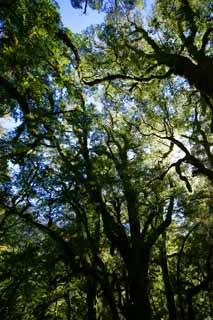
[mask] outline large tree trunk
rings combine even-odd
[[[137,248],[133,249],[131,262],[129,268],[129,273],[130,295],[130,300],[131,302],[127,309],[126,318],[129,320],[151,320],[151,308],[149,298],[148,287],[149,281],[148,277],[149,259],[150,252],[145,250],[140,246]]]
[[[170,281],[168,266],[167,261],[166,250],[165,239],[165,235],[163,235],[163,241],[160,248],[160,263],[163,275],[164,284],[166,293],[167,305],[168,310],[169,314],[169,320],[173,320],[177,319],[175,302],[174,295]]]
[[[209,229],[209,237],[210,235],[209,244],[209,255],[207,265],[207,271],[209,279],[210,280],[208,294],[211,313],[213,313],[213,222],[212,224],[213,218],[212,220],[213,212],[213,181],[210,182],[209,201],[209,218],[210,222]],[[211,167],[213,167],[213,163],[211,161]]]
[[[96,300],[96,280],[92,278],[89,278],[87,282],[88,287],[87,290],[87,319],[90,320],[96,320],[96,310],[95,306]]]
[[[17,1],[15,0],[0,0],[0,7],[4,7],[2,6],[7,7],[11,5]]]

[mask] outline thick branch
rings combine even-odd
[[[68,34],[63,30],[59,30],[56,34],[60,40],[61,40],[65,43],[67,47],[69,47],[72,51],[74,53],[77,64],[77,66],[80,62],[80,57],[78,51],[76,47],[73,43]]]
[[[123,226],[117,222],[115,220],[108,210],[105,203],[102,198],[101,189],[99,186],[96,175],[93,171],[93,166],[91,161],[87,143],[87,129],[84,128],[83,130],[82,136],[79,137],[79,141],[81,145],[81,150],[83,158],[84,158],[87,177],[85,180],[85,184],[92,204],[97,212],[101,215],[106,235],[111,242],[113,246],[115,246],[120,252],[123,259],[126,264],[128,263],[129,255],[129,242],[125,231]]]
[[[20,107],[22,110],[25,116],[29,114],[30,112],[29,106],[26,99],[24,95],[20,94],[14,85],[12,84],[6,79],[1,76],[0,77],[0,84],[9,95],[9,97],[13,98],[14,99],[19,103]]]
[[[180,159],[175,165],[176,171],[178,174],[181,180],[185,182],[186,184],[186,186],[189,192],[192,192],[192,189],[190,184],[186,176],[183,176],[183,175],[180,168],[182,161],[182,159]]]
[[[34,220],[31,215],[31,214],[24,212],[27,210],[23,209],[22,211],[19,211],[14,208],[7,208],[9,214],[15,215],[26,221],[26,223],[30,225],[35,227],[41,231],[42,231],[49,235],[52,239],[56,241],[56,243],[60,245],[63,249],[66,255],[66,257],[68,257],[70,262],[73,262],[75,257],[75,255],[71,249],[68,243],[54,230],[43,224],[39,222]]]
[[[167,227],[171,224],[172,218],[173,209],[174,205],[174,197],[171,197],[170,200],[165,220],[157,227],[157,229],[152,232],[148,238],[147,243],[147,247],[151,248],[155,243],[160,235],[163,234],[163,233]]]
[[[189,163],[195,166],[198,170],[198,172],[199,172],[206,176],[211,180],[213,180],[213,171],[205,167],[200,160],[196,158],[192,155],[191,154],[188,150],[184,145],[183,143],[176,139],[172,137],[168,137],[165,139],[168,139],[175,143],[186,155],[184,160]]]
[[[146,30],[140,26],[139,27],[136,23],[132,22],[131,22],[134,26],[135,27],[135,31],[140,33],[142,34],[144,38],[147,42],[152,48],[155,52],[159,52],[160,50],[160,49],[156,42],[151,38]]]
[[[142,77],[132,76],[121,74],[115,74],[104,76],[106,77],[99,78],[89,81],[84,80],[84,83],[91,86],[102,83],[106,81],[121,80],[130,80],[136,82],[148,82],[155,79],[164,79],[168,77],[168,76],[172,74],[172,73],[170,70],[164,74],[160,75],[151,75],[147,77]]]
[[[195,14],[190,5],[188,0],[182,0],[181,2],[181,6],[180,10],[181,15],[185,18],[186,23],[189,25],[191,33],[186,39],[187,43],[187,45],[189,45],[193,44],[197,30],[197,25],[196,25],[194,17],[195,17]]]
[[[202,39],[202,43],[200,51],[201,54],[204,54],[205,50],[209,40],[209,36],[211,32],[212,34],[213,30],[213,27],[209,27],[204,34],[203,38]]]

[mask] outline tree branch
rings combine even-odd
[[[74,53],[77,64],[78,66],[80,62],[80,57],[78,51],[76,47],[73,43],[71,39],[68,34],[67,34],[65,30],[59,29],[60,30],[56,33],[57,37],[65,43],[67,47],[69,47],[72,51]]]
[[[176,171],[178,174],[180,179],[186,183],[186,186],[189,192],[192,192],[192,189],[190,184],[186,176],[183,176],[183,175],[180,168],[182,162],[183,162],[181,158],[175,165]]]
[[[204,35],[202,39],[202,43],[201,48],[199,52],[199,53],[204,54],[204,52],[208,43],[209,39],[210,32],[211,34],[213,31],[213,27],[209,27],[204,34]]]
[[[4,91],[8,92],[9,96],[15,99],[18,103],[25,116],[29,115],[30,111],[29,106],[25,97],[25,96],[19,93],[15,86],[6,79],[4,77],[0,76],[0,86],[1,86],[6,90]]]
[[[147,246],[150,248],[154,245],[158,238],[165,230],[171,223],[172,219],[172,216],[174,204],[174,197],[172,196],[171,195],[169,205],[167,211],[166,217],[164,221],[157,227],[157,229],[152,232],[149,236],[147,242]]]
[[[131,80],[137,82],[148,82],[155,79],[164,79],[168,77],[168,76],[172,74],[172,71],[170,70],[164,74],[160,75],[151,75],[147,77],[142,77],[132,76],[121,74],[111,74],[113,75],[108,74],[108,75],[102,78],[99,78],[89,81],[84,80],[84,83],[91,86],[102,83],[106,81],[121,80]]]

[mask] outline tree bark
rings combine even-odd
[[[151,308],[149,298],[148,287],[149,281],[148,277],[149,259],[150,252],[146,250],[140,246],[137,248],[133,248],[132,257],[131,262],[129,268],[129,273],[130,295],[130,304],[127,309],[127,317],[126,315],[127,320],[151,320]]]
[[[96,293],[96,280],[92,278],[89,278],[87,282],[88,287],[87,290],[87,319],[90,320],[96,320],[96,311],[95,307]]]
[[[171,285],[169,276],[169,272],[168,267],[166,253],[165,241],[165,237],[163,234],[163,242],[160,249],[160,263],[162,270],[164,283],[166,294],[167,306],[169,314],[169,320],[176,320],[177,318],[176,309],[173,291]]]

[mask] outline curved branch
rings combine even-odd
[[[211,34],[213,31],[213,27],[209,27],[204,34],[203,38],[202,39],[202,43],[201,48],[199,52],[202,54],[204,54],[204,52],[208,43],[209,39],[210,32]]]
[[[186,176],[183,176],[183,175],[180,168],[182,161],[182,159],[180,159],[175,165],[176,171],[178,174],[180,179],[186,183],[186,186],[189,192],[192,192],[192,189],[190,184]]]
[[[194,19],[195,15],[195,14],[190,5],[188,0],[182,0],[181,3],[180,11],[183,11],[181,12],[180,12],[185,19],[185,22],[189,25],[191,33],[186,39],[186,43],[187,47],[193,44],[197,30],[198,29]]]
[[[168,76],[172,74],[172,71],[170,70],[164,74],[160,75],[151,75],[147,77],[142,77],[132,76],[121,74],[109,74],[106,76],[101,78],[97,78],[93,80],[89,81],[83,80],[84,84],[92,86],[98,84],[102,83],[106,81],[121,80],[131,80],[135,82],[148,82],[155,79],[164,79],[168,77]]]
[[[138,32],[142,34],[144,38],[147,42],[152,48],[155,52],[159,52],[160,50],[160,49],[156,42],[151,38],[146,30],[140,26],[138,26],[135,22],[131,21],[130,21],[134,26],[135,27],[135,31],[133,32]]]
[[[176,139],[172,137],[164,137],[164,139],[166,139],[170,140],[176,144],[186,155],[184,160],[189,163],[193,165],[197,168],[200,173],[206,176],[211,180],[213,180],[213,171],[205,167],[200,160],[193,156],[189,151],[184,145],[183,143]]]
[[[30,111],[30,109],[25,96],[18,92],[17,88],[11,83],[6,79],[4,77],[0,76],[0,86],[4,88],[4,89],[13,99],[17,100],[18,103],[25,116],[29,115]]]
[[[165,220],[158,226],[156,230],[152,232],[148,238],[146,245],[149,249],[150,248],[154,245],[158,238],[165,230],[171,223],[172,219],[172,215],[174,206],[174,198],[175,197],[171,196]]]
[[[65,253],[65,254],[69,259],[69,261],[73,262],[76,256],[67,242],[53,229],[39,222],[34,220],[30,214],[25,211],[29,208],[29,205],[19,211],[15,208],[7,207],[7,210],[9,214],[15,215],[26,221],[26,223],[32,226],[34,226],[41,231],[45,232],[47,234],[60,245],[63,249]]]
[[[56,35],[59,39],[63,41],[66,46],[71,49],[75,56],[75,58],[76,60],[78,66],[80,62],[80,57],[78,51],[76,47],[73,43],[71,39],[68,34],[67,34],[65,30],[60,29],[56,34]]]

